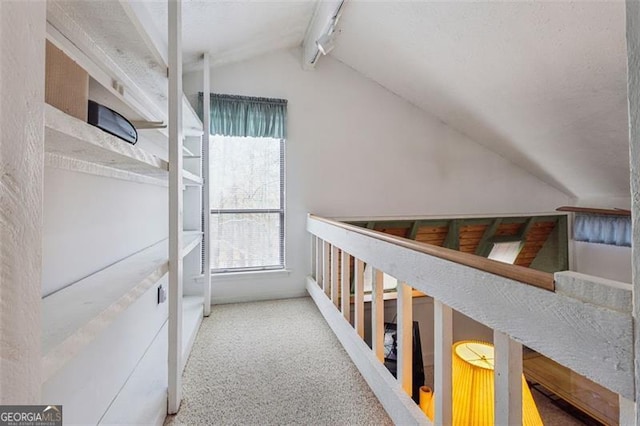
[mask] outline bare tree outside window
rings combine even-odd
[[[211,232],[211,263],[213,272],[244,270],[276,269],[284,267],[284,140],[272,138],[234,137],[214,136],[212,140],[210,156]]]

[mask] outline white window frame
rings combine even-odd
[[[285,156],[285,139],[281,137],[280,142],[280,207],[277,209],[213,209],[209,206],[209,215],[218,214],[279,214],[280,224],[279,265],[268,265],[249,267],[222,268],[216,269],[212,267],[210,271],[212,275],[231,273],[253,272],[282,270],[286,269],[285,259],[286,259],[285,243],[286,239],[286,206],[285,197],[286,193],[285,188],[286,179]]]

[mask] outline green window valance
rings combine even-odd
[[[210,127],[210,134],[217,135],[240,137],[268,137],[282,139],[286,139],[286,116],[287,100],[218,94],[211,94],[210,99],[211,116]],[[200,91],[198,102],[200,117],[202,117],[203,105],[203,93]]]

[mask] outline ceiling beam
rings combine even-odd
[[[526,238],[527,235],[536,221],[536,217],[530,217],[525,223],[521,229],[518,234],[519,239],[523,241],[524,242]]]
[[[489,253],[492,246],[490,239],[493,237],[498,228],[502,222],[502,219],[496,218],[486,229],[477,247],[475,255],[486,257]]]
[[[448,232],[442,247],[448,248],[454,250],[459,250],[460,220],[451,220],[449,226]]]
[[[418,231],[420,227],[421,222],[417,220],[415,221],[414,221],[410,229],[409,233],[407,237],[408,239],[415,240],[417,236]]]
[[[317,47],[316,42],[320,37],[328,31],[333,19],[341,13],[345,0],[328,0],[326,1],[318,1],[312,18],[307,28],[303,42],[302,49],[302,67],[306,70],[314,70],[319,58],[322,54]]]

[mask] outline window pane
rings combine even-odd
[[[281,266],[280,257],[280,230],[281,226],[279,213],[266,213],[252,214],[244,213],[240,214],[211,214],[211,257],[212,269],[221,269]]]
[[[231,137],[223,137],[217,136],[212,138],[211,151],[211,174],[211,209],[280,209],[280,186],[281,182],[280,151],[280,140],[271,138]]]
[[[510,264],[514,263],[523,245],[521,241],[516,241],[512,242],[495,243],[488,257],[490,259]]]

